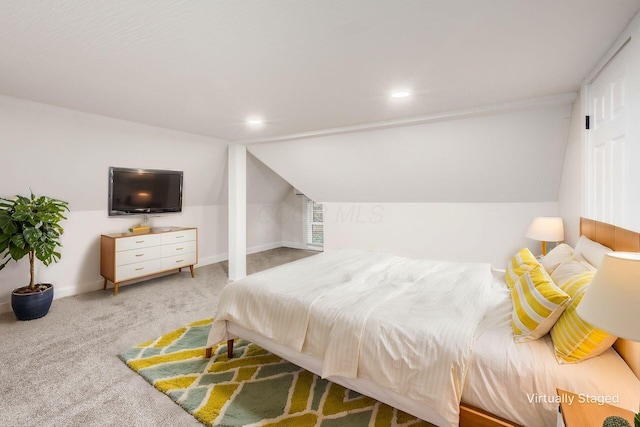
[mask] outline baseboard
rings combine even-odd
[[[104,280],[101,279],[91,282],[84,283],[77,286],[58,286],[54,284],[54,300],[70,296],[77,295],[94,291],[101,289],[103,285],[103,281]],[[0,313],[11,312],[12,310],[10,301],[6,301],[8,302],[0,303]]]
[[[298,242],[295,242],[283,241],[281,244],[282,247],[286,247],[288,248],[305,250],[306,249],[306,245],[302,243]]]
[[[197,268],[225,261],[229,258],[227,253],[222,253],[224,254],[220,254],[208,257],[200,258],[199,256],[198,260],[198,264],[195,265],[195,268]]]
[[[102,289],[103,283],[103,279],[99,279],[94,281],[85,283],[75,286],[65,286],[63,287],[55,286],[54,293],[54,299],[77,295]],[[282,247],[298,249],[306,249],[301,243],[295,242],[286,242],[280,241],[251,247],[247,249],[247,254],[252,254]],[[195,268],[203,267],[204,266],[221,262],[228,260],[228,252],[203,258],[199,258],[198,263]],[[0,313],[12,312],[10,301],[0,303]]]
[[[280,242],[275,242],[256,246],[250,247],[247,248],[247,254],[252,254],[278,248],[283,246],[283,241],[278,241]]]
[[[0,303],[0,314],[8,312],[11,312],[12,310],[10,302],[2,302],[4,303]]]
[[[279,241],[266,244],[259,245],[247,248],[247,253],[248,255],[282,247],[297,249],[305,249],[305,247],[302,243],[292,242]],[[226,261],[228,260],[228,253],[224,253],[204,258],[199,258],[198,263],[195,268],[197,268],[216,263]]]
[[[66,286],[62,287],[54,285],[54,299],[86,293],[102,289],[103,285],[103,279],[98,279],[98,280],[81,284],[77,286]]]

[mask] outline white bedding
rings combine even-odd
[[[558,410],[558,404],[552,401],[545,401],[547,397],[554,398],[558,387],[576,393],[620,399],[615,405],[637,412],[640,399],[640,382],[627,365],[612,348],[599,356],[576,364],[559,364],[555,358],[553,344],[549,334],[537,340],[524,343],[514,343],[511,323],[511,306],[510,293],[503,281],[496,277],[492,291],[493,297],[487,316],[480,324],[466,383],[463,390],[462,402],[485,410],[528,427],[556,426]]]
[[[457,425],[459,406],[477,326],[485,313],[491,290],[492,275],[490,264],[454,263],[406,259],[390,255],[360,251],[340,251],[332,253],[325,253],[256,275],[228,286],[223,293],[209,340],[209,345],[227,339],[226,320],[256,332],[294,350],[302,350],[307,340],[313,343],[304,349],[323,362],[323,377],[366,378],[393,392],[408,396],[431,407],[450,425]]]
[[[600,356],[574,365],[558,365],[549,336],[532,342],[515,344],[510,324],[511,304],[509,293],[503,281],[503,272],[493,275],[486,306],[481,295],[474,295],[466,300],[486,307],[487,316],[478,323],[471,359],[462,364],[469,367],[464,382],[449,388],[462,391],[462,402],[530,427],[555,426],[558,407],[554,402],[543,402],[545,396],[552,398],[557,387],[576,392],[599,396],[617,396],[619,401],[616,405],[637,411],[640,398],[640,383],[620,357],[611,349]],[[399,259],[386,255],[361,253],[363,258],[357,257],[349,261],[316,256],[264,272],[227,287],[231,288],[240,282],[241,294],[230,299],[250,299],[249,307],[232,309],[228,317],[231,321],[227,331],[227,322],[215,321],[209,341],[210,345],[231,337],[243,337],[319,375],[323,374],[323,358],[330,341],[326,328],[335,317],[329,309],[332,300],[323,296],[337,292],[342,298],[342,309],[355,300],[366,276],[368,280],[390,273],[383,273],[384,269],[374,269],[375,273],[363,276],[359,271],[366,263],[364,258],[373,256],[380,266],[392,267]],[[383,352],[392,358],[376,359],[359,356],[357,378],[330,376],[331,380],[370,396],[438,425],[451,424],[450,411],[433,404],[402,388],[381,388],[372,372],[387,371],[392,378],[400,363],[407,363],[403,350],[412,346],[403,340],[397,356],[386,346],[386,342],[406,338],[404,334],[395,333],[390,326],[401,319],[385,314],[386,306],[396,302],[409,323],[418,327],[427,322],[413,320],[438,310],[438,301],[421,301],[416,312],[407,310],[403,303],[383,293],[387,299],[373,313],[361,312],[359,317],[367,316],[372,330],[362,335],[363,353]],[[305,314],[306,323],[301,352],[289,345],[279,344],[268,336],[277,328],[263,326],[260,320],[267,308],[267,304],[255,289],[263,280],[272,280],[282,275],[291,277],[292,271],[314,285],[312,310]],[[287,320],[290,312],[299,315],[298,311],[289,309],[280,319],[294,334],[285,336],[284,342],[300,342],[300,328]],[[393,269],[397,283],[419,282],[423,277],[404,269]],[[356,278],[358,283],[349,294],[339,292],[339,281],[347,278]],[[309,299],[295,282],[281,285],[290,291],[294,299]],[[330,272],[326,290],[317,280],[321,279],[320,270],[328,268]],[[419,379],[419,373],[401,373],[401,378]],[[440,341],[435,339],[428,348],[441,346],[446,339],[440,336]],[[288,296],[275,303],[277,307],[288,307]],[[383,333],[387,338],[379,345],[377,333]],[[448,294],[442,291],[441,300]],[[313,259],[318,263],[306,264]]]

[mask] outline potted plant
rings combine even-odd
[[[69,211],[67,202],[62,201],[44,196],[37,197],[31,192],[30,197],[17,195],[12,199],[0,198],[0,271],[4,268],[11,259],[18,261],[28,254],[30,265],[30,281],[29,285],[17,288],[12,291],[11,305],[16,316],[19,320],[29,320],[42,317],[48,313],[53,297],[53,286],[49,284],[34,284],[34,267],[35,259],[39,260],[46,266],[58,261],[62,255],[56,249],[61,246],[59,239],[63,232],[60,222],[65,219],[64,212]]]
[[[603,422],[602,427],[631,427],[630,423],[625,419],[619,416],[608,416]]]

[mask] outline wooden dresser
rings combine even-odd
[[[197,228],[172,228],[168,231],[139,233],[118,233],[101,235],[100,248],[100,273],[104,279],[103,289],[106,289],[107,281],[114,283],[114,295],[118,294],[119,283],[177,269],[179,271],[185,267],[189,267],[192,277],[194,277],[194,266],[197,262]]]

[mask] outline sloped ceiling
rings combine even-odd
[[[437,202],[446,203],[469,202],[557,202],[571,113],[571,104],[564,104],[500,112],[418,125],[318,137],[296,140],[248,145],[248,150],[311,199],[320,202]]]
[[[292,191],[291,185],[254,156],[249,153],[247,157],[247,203],[252,204],[275,204],[283,202],[288,194]]]
[[[435,112],[576,91],[585,75],[618,36],[640,6],[640,0],[347,0],[214,0],[101,0],[3,0],[0,4],[0,94],[78,110],[232,141],[257,139],[428,114]],[[405,88],[413,91],[413,97],[392,103],[388,92]],[[263,116],[267,123],[251,129],[242,122],[251,115]]]
[[[258,203],[282,199],[293,185],[318,202],[556,202],[573,100],[580,84],[640,8],[640,0],[254,0],[247,2],[232,0],[64,0],[7,0],[0,2],[0,95],[236,142],[249,144],[248,198]],[[421,124],[373,130],[379,124],[415,120]],[[512,104],[519,105],[472,116],[459,113]],[[262,126],[247,126],[245,119],[259,115],[267,121]],[[390,91],[408,89],[411,97],[391,100]],[[552,104],[535,102],[531,108],[521,108],[524,103],[537,99],[561,100]],[[423,117],[446,118],[421,123]]]

